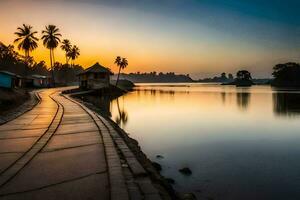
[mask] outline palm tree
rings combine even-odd
[[[74,60],[79,57],[80,53],[80,50],[75,44],[70,50],[68,53],[68,57],[73,61],[72,65],[73,63],[73,67],[74,65]]]
[[[68,64],[69,59],[68,54],[71,50],[72,46],[70,41],[68,39],[64,39],[62,42],[61,49],[65,51],[66,60],[66,64]]]
[[[128,66],[128,62],[126,58],[122,58],[119,56],[118,56],[115,61],[115,65],[116,63],[118,67],[119,65],[119,71],[116,83],[116,87],[118,85],[119,77],[121,70],[122,69],[126,68]]]
[[[59,29],[54,25],[49,25],[45,27],[47,29],[42,31],[43,37],[42,35],[43,45],[50,50],[50,61],[52,73],[53,84],[55,85],[54,75],[53,68],[53,64],[55,61],[54,53],[54,49],[57,48],[58,45],[60,41],[60,37],[63,36],[59,33]]]
[[[19,42],[18,47],[19,50],[23,50],[25,53],[25,62],[26,64],[30,56],[30,52],[37,48],[38,47],[37,40],[38,42],[38,38],[35,37],[35,34],[37,34],[37,32],[32,30],[33,27],[29,25],[23,24],[23,27],[18,27],[17,29],[18,31],[14,33],[17,37],[14,41],[15,43]]]

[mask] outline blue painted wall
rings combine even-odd
[[[12,78],[11,76],[6,74],[0,73],[0,87],[11,88],[12,84]]]

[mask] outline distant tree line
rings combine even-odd
[[[212,78],[209,78],[199,79],[198,82],[210,82],[221,83],[225,83],[232,82],[234,79],[233,75],[230,72],[227,77],[227,75],[224,71],[220,76],[216,76]]]
[[[125,73],[121,73],[120,75],[120,79],[126,79],[133,82],[137,83],[158,82],[162,83],[167,82],[165,83],[172,82],[195,82],[190,78],[189,74],[185,75],[181,74],[176,74],[173,72],[162,73],[162,72],[156,73],[158,72],[152,71],[154,72],[142,73],[139,72],[126,74]]]
[[[75,61],[80,55],[80,50],[76,45],[72,45],[68,39],[61,40],[62,36],[59,29],[54,25],[47,25],[43,31],[41,39],[45,47],[49,49],[50,67],[46,66],[45,61],[36,62],[31,55],[31,52],[38,48],[38,44],[39,38],[36,37],[37,31],[34,31],[32,26],[24,24],[16,29],[18,30],[14,34],[17,36],[14,42],[17,46],[18,50],[23,51],[24,55],[18,53],[13,45],[6,45],[0,42],[0,70],[6,70],[23,76],[27,76],[33,74],[37,74],[50,76],[51,75],[53,79],[53,83],[57,82],[58,83],[65,84],[76,81],[76,74],[84,69],[79,65],[75,65]],[[164,73],[160,72],[140,73],[141,72],[127,74],[121,73],[121,70],[127,67],[128,63],[127,59],[119,56],[115,59],[115,63],[119,68],[117,80],[120,78],[129,80],[133,82],[194,82],[189,75],[177,74],[173,72]],[[291,63],[279,64],[274,66],[272,74],[274,78],[270,83],[274,86],[289,87],[300,87],[300,67],[299,63]],[[218,76],[211,78],[199,79],[198,82],[214,82],[229,83],[244,86],[252,85],[254,80],[252,77],[250,72],[246,70],[239,70],[236,75],[235,79],[231,73],[227,76],[225,72]],[[66,59],[64,64],[60,63],[55,60],[55,49],[60,46],[65,53],[65,57]]]

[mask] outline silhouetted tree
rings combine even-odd
[[[80,50],[75,44],[68,53],[68,57],[73,61],[72,64],[73,67],[75,59],[77,59],[79,57],[80,53]]]
[[[13,45],[9,45],[7,46],[0,42],[0,57],[1,65],[6,64],[4,63],[14,64],[19,61],[19,57],[20,57],[18,53],[15,50],[14,52],[14,47]]]
[[[7,46],[0,42],[0,70],[9,71],[21,75],[39,74],[42,75],[49,76],[50,72],[47,67],[45,61],[41,61],[36,63],[31,56],[29,60],[28,60],[31,67],[27,68],[23,58],[18,52],[14,51],[14,45],[9,45]],[[67,64],[62,64],[56,61],[53,65],[53,69],[51,72],[55,73],[55,80],[61,85],[67,85],[70,83],[74,83],[77,79],[76,75],[84,70],[81,65],[75,65],[71,66]]]
[[[236,75],[237,79],[242,80],[251,80],[252,79],[251,74],[249,71],[245,70],[242,70],[238,71]]]
[[[24,59],[24,56],[22,56],[17,52],[14,50],[14,46],[13,45],[9,45],[7,46],[0,42],[0,70],[4,70],[8,71],[22,75],[27,75],[29,69],[28,67],[28,63],[25,62],[28,61],[30,60],[28,59]]]
[[[39,63],[35,63],[31,69],[31,72],[34,74],[38,74],[48,76],[49,74],[49,72],[46,65],[45,61],[40,61]]]
[[[273,71],[272,75],[274,76],[274,79],[272,83],[273,86],[295,87],[300,87],[300,64],[296,63],[288,63],[284,64],[277,64],[277,65],[273,67]]]
[[[29,25],[23,24],[23,27],[19,27],[17,28],[17,32],[13,33],[18,36],[17,37],[14,41],[16,43],[18,43],[18,48],[19,50],[23,50],[25,53],[25,61],[26,63],[29,62],[30,56],[30,52],[37,48],[38,47],[37,40],[38,42],[38,38],[35,37],[35,34],[37,34],[37,32],[32,30],[33,27]]]
[[[120,65],[122,60],[123,59],[119,56],[117,56],[114,63],[119,67],[119,70],[117,78],[116,85],[116,87],[118,82],[121,69]]]
[[[236,86],[251,86],[253,84],[251,74],[249,71],[245,70],[241,70],[239,71],[238,71],[236,75],[236,79],[235,82]]]
[[[121,62],[119,66],[119,73],[120,75],[120,70],[123,69],[124,69],[128,66],[128,62],[126,58],[122,58]],[[117,79],[116,86],[117,86],[119,79]],[[119,75],[118,76],[119,78]]]
[[[71,42],[67,39],[64,39],[62,42],[61,48],[64,52],[65,50],[66,64],[68,64],[69,58],[68,54],[69,54],[72,48]]]
[[[54,51],[55,47],[56,49],[60,41],[61,34],[59,33],[59,29],[54,25],[49,25],[45,27],[46,29],[47,30],[43,30],[42,33],[43,34],[42,38],[44,46],[50,50],[50,61],[52,73],[53,84],[55,85],[55,82],[53,68],[53,62],[55,62]]]
[[[221,79],[227,79],[226,74],[224,71],[221,75]]]

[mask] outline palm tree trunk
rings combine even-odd
[[[55,87],[55,83],[54,74],[53,64],[52,59],[52,49],[50,49],[50,63],[51,67],[52,75],[53,86]]]
[[[25,76],[29,75],[28,74],[29,67],[28,66],[29,52],[27,49],[25,52]]]
[[[121,69],[121,65],[119,68],[118,77],[117,75],[116,87],[118,84],[119,78]]]
[[[53,60],[53,64],[55,64],[55,58],[54,53],[54,49],[52,49],[52,54]]]
[[[69,66],[70,59],[71,58],[67,56],[67,63]]]

